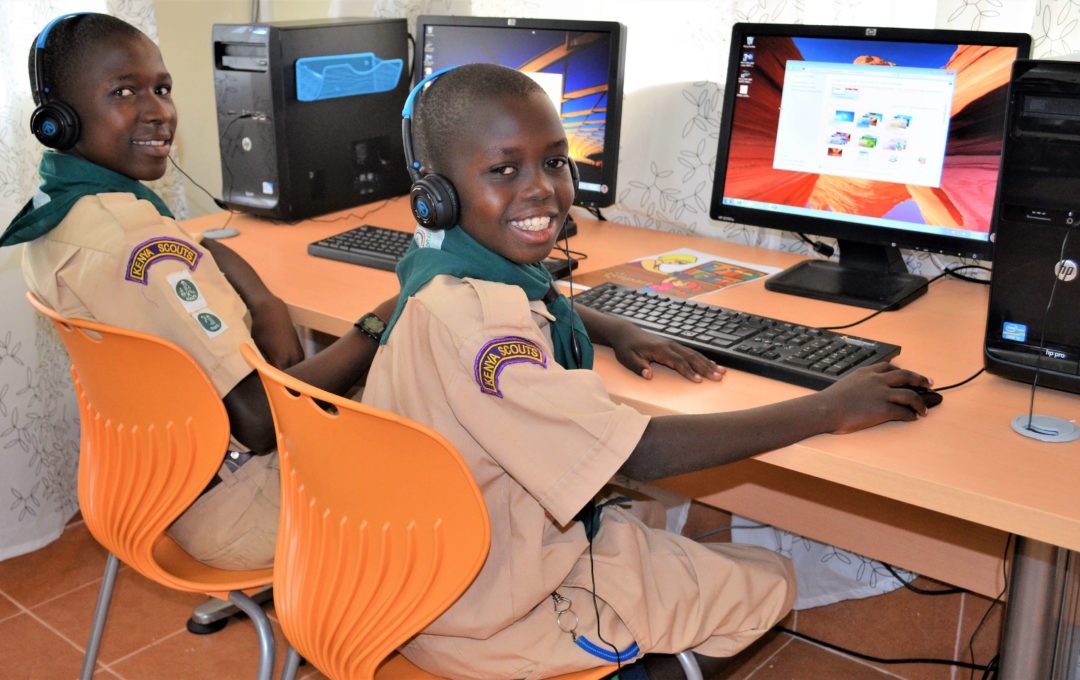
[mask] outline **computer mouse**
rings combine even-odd
[[[931,408],[941,403],[943,399],[941,393],[925,387],[909,387],[921,397],[926,407]]]

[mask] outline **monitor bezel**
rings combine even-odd
[[[988,261],[992,256],[994,220],[991,214],[987,240],[966,239],[962,237],[918,232],[825,218],[789,214],[776,211],[727,205],[722,202],[727,172],[728,155],[733,123],[732,114],[736,99],[739,57],[746,35],[761,35],[901,42],[920,42],[926,44],[961,44],[1016,48],[1016,59],[1028,58],[1032,40],[1029,34],[941,29],[916,29],[873,27],[754,23],[740,22],[733,25],[721,115],[719,139],[710,209],[711,219],[829,238],[929,252]],[[1006,113],[1003,109],[1001,137],[1003,151],[1007,125]]]
[[[609,91],[606,117],[603,154],[605,162],[601,183],[608,187],[607,193],[579,188],[574,204],[589,208],[607,207],[616,202],[618,165],[620,146],[626,39],[626,26],[618,22],[604,21],[506,17],[484,17],[457,15],[419,15],[416,20],[416,33],[412,80],[414,87],[423,76],[423,49],[427,26],[442,26],[570,31],[602,31],[610,34],[608,83]]]

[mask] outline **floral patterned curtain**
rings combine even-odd
[[[33,312],[24,299],[26,289],[20,272],[21,246],[0,249],[0,399],[0,560],[37,549],[59,536],[66,522],[77,511],[76,480],[79,440],[77,407],[72,390],[67,355],[50,325]],[[33,107],[26,68],[28,51],[33,38],[51,18],[73,11],[108,12],[126,20],[156,39],[156,31],[151,0],[21,0],[17,2],[0,2],[0,59],[8,76],[0,80],[0,227],[6,226],[29,198],[38,184],[36,169],[42,148],[27,129]],[[171,173],[154,185],[178,215],[185,216],[187,209],[182,186]]]

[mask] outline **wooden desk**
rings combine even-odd
[[[1080,444],[1042,444],[1013,433],[1008,423],[1028,409],[1029,387],[985,374],[968,385],[946,392],[944,402],[917,423],[891,423],[850,435],[822,435],[742,463],[666,480],[663,485],[703,501],[993,597],[1002,590],[1001,557],[1007,532],[1080,551]],[[353,209],[362,219],[342,213],[293,225],[274,224],[238,214],[230,223],[243,233],[226,243],[251,262],[273,290],[287,302],[298,324],[334,335],[342,334],[360,315],[398,291],[394,274],[305,255],[307,243],[362,223],[412,229],[406,201],[396,200]],[[883,314],[853,329],[856,334],[898,344],[904,348],[895,363],[931,375],[940,386],[968,378],[980,368],[987,288],[954,280],[940,280],[924,296],[900,311]],[[806,389],[732,370],[722,383],[695,385],[664,369],[650,383],[619,367],[608,348],[598,348],[596,365],[614,397],[651,414],[708,412],[744,408],[804,394]],[[684,246],[765,265],[786,266],[797,256],[709,239],[639,229],[579,218],[579,235],[571,240],[571,248],[588,253],[581,272]],[[768,292],[759,281],[715,293],[705,300],[810,325],[837,325],[863,317],[865,310]],[[1080,417],[1080,397],[1042,389],[1036,397],[1036,412],[1071,418]],[[221,226],[225,216],[218,214],[191,221],[193,229]]]

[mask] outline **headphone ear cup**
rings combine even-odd
[[[432,230],[445,230],[455,227],[459,220],[459,204],[455,189],[449,180],[438,174],[428,174],[415,181],[410,189],[410,203],[414,217],[419,225]]]
[[[574,189],[575,199],[579,189],[580,178],[577,165],[572,158],[568,157],[567,158]]]
[[[31,117],[31,130],[37,139],[47,147],[59,150],[65,150],[74,146],[78,141],[80,134],[80,123],[77,113],[68,105],[61,101],[50,101],[36,108]]]

